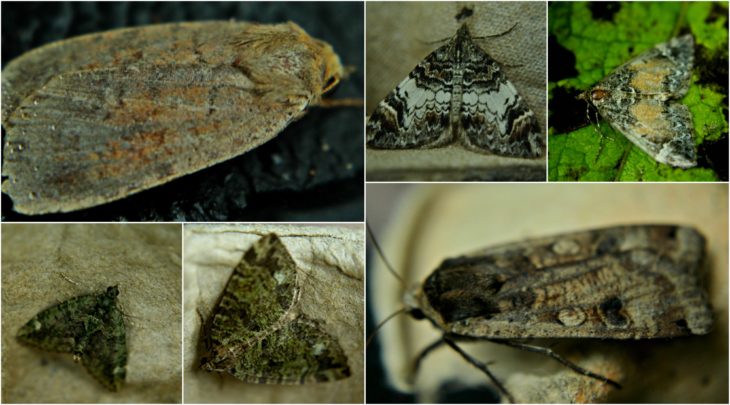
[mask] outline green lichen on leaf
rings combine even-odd
[[[601,3],[552,3],[549,8],[549,31],[561,46],[574,53],[577,75],[560,79],[547,85],[551,101],[553,91],[560,89],[576,95],[607,76],[617,67],[659,43],[678,35],[681,29],[688,27],[703,51],[727,65],[727,16],[717,12],[718,3],[644,2],[621,2],[617,11],[608,18],[595,17],[597,7],[603,7]],[[599,119],[600,128],[585,127],[559,134],[551,127],[549,139],[549,181],[707,181],[718,180],[717,173],[707,168],[677,169],[656,162],[609,125],[604,119]],[[689,107],[693,118],[696,145],[726,136],[728,128],[726,117],[727,107],[726,88],[701,80],[697,72],[702,67],[695,67],[689,92],[681,101]],[[551,103],[551,117],[561,113],[560,108]],[[575,110],[567,114],[578,114]],[[727,9],[727,3],[720,6]]]

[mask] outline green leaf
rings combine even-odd
[[[717,3],[650,2],[621,2],[616,13],[606,19],[600,12],[593,16],[598,7],[608,7],[600,3],[572,3],[554,2],[549,7],[549,30],[561,46],[574,53],[576,76],[549,82],[548,89],[551,102],[551,117],[561,113],[554,104],[553,91],[560,88],[571,94],[582,92],[608,75],[617,67],[650,48],[677,35],[682,28],[688,26],[703,50],[722,57],[727,66],[727,14],[718,13]],[[600,128],[584,127],[568,133],[557,133],[551,127],[549,139],[549,181],[718,181],[718,177],[712,170],[703,168],[681,169],[658,163],[616,131],[604,120],[599,120]],[[696,145],[721,138],[728,131],[727,114],[726,88],[710,83],[700,82],[696,68],[689,91],[682,101],[692,112]],[[722,4],[722,8],[727,9],[727,4]]]

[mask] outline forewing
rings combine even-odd
[[[554,337],[595,337],[628,338],[665,337],[708,333],[712,326],[712,314],[697,273],[703,258],[704,238],[693,228],[670,226],[625,226],[563,235],[489,249],[474,255],[447,260],[424,282],[424,293],[432,318],[442,321],[444,330],[461,335],[498,338]]]
[[[7,139],[4,148],[3,190],[13,198],[15,211],[32,214],[79,209],[114,200],[209,166],[247,151],[274,137],[305,106],[282,103],[262,102],[250,80],[234,67],[194,67],[183,65],[145,65],[130,76],[118,68],[99,69],[60,74],[24,100],[5,121]],[[241,113],[252,118],[242,126]],[[217,86],[210,86],[214,75]]]
[[[127,352],[126,341],[126,335],[123,314],[114,306],[107,309],[103,316],[103,323],[100,330],[88,336],[81,354],[81,360],[87,371],[106,387],[114,392],[120,389],[126,377]]]
[[[617,68],[608,76],[599,83],[598,87],[605,87],[611,89],[626,89],[626,84],[637,90],[641,96],[680,99],[688,90],[694,59],[694,41],[692,36],[688,34],[681,37],[674,38],[667,42],[659,44],[634,58]]]
[[[84,295],[70,299],[48,308],[40,312],[18,330],[17,337],[21,342],[49,351],[75,353],[79,347],[80,339],[85,333],[84,325],[81,321],[81,315],[91,313],[97,305],[97,295]]]
[[[247,251],[229,279],[220,301],[214,309],[205,343],[212,358],[208,359],[213,369],[221,369],[221,365],[225,365],[233,362],[258,341],[287,320],[282,319],[298,298],[296,263],[278,237],[271,234],[260,239]]]
[[[684,105],[652,98],[638,98],[630,105],[621,107],[623,111],[616,111],[615,105],[607,103],[597,104],[598,110],[610,123],[614,127],[633,143],[658,161],[678,167],[688,168],[696,165],[696,157],[694,141],[692,136],[693,126],[689,109]]]
[[[542,155],[544,144],[536,117],[519,94],[514,86],[506,77],[496,62],[469,38],[467,38],[463,75],[461,110],[458,122],[461,142],[468,148],[506,156],[537,157]]]
[[[324,326],[303,316],[298,318],[273,331],[241,353],[231,364],[227,371],[240,380],[255,383],[290,384],[301,384],[311,382],[324,382],[337,380],[349,377],[351,373],[346,356],[336,339],[327,333]]]
[[[452,138],[449,119],[450,113],[453,82],[453,72],[450,65],[449,54],[450,43],[434,51],[418,64],[414,70],[382,101],[378,105],[368,121],[366,128],[368,146],[375,148],[390,149],[425,148],[436,147],[448,143]]]

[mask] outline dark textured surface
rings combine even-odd
[[[31,217],[22,216],[12,211],[12,201],[3,194],[3,220],[42,220],[203,221],[248,220],[356,221],[363,218],[363,177],[362,140],[363,114],[361,108],[314,108],[304,117],[290,126],[272,141],[250,152],[226,162],[155,188],[109,204],[73,213]],[[270,23],[290,20],[299,24],[313,37],[325,40],[332,45],[346,66],[355,68],[352,74],[341,82],[332,98],[362,98],[363,70],[363,16],[362,3],[48,3],[2,3],[2,59],[4,64],[28,50],[53,41],[87,33],[123,27],[175,21],[220,20],[232,19]]]

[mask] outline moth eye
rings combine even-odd
[[[418,308],[413,308],[415,309],[410,310],[410,314],[413,318],[417,320],[421,320],[425,318],[425,315],[422,310]]]
[[[330,76],[323,87],[322,92],[324,93],[330,90],[334,87],[339,83],[339,77],[335,76]]]
[[[687,322],[685,319],[681,319],[674,322],[680,329],[685,330],[689,330]]]
[[[592,100],[597,101],[607,97],[609,94],[606,90],[600,89],[596,90],[591,91],[591,96]]]

